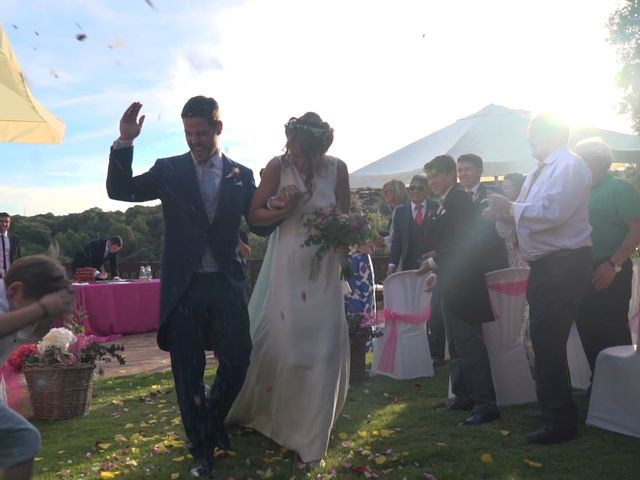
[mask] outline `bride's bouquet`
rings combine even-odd
[[[303,225],[307,232],[307,237],[302,246],[306,247],[313,246],[320,246],[313,257],[310,270],[310,279],[315,279],[319,272],[320,262],[329,251],[336,251],[340,256],[343,278],[348,278],[352,275],[351,264],[347,257],[349,248],[365,243],[375,238],[376,234],[364,217],[356,214],[345,214],[338,211],[335,206],[316,209],[304,218]]]

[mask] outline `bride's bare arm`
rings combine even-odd
[[[260,226],[266,226],[271,225],[287,217],[291,211],[296,205],[301,195],[290,186],[285,188],[286,195],[279,195],[280,184],[280,174],[281,166],[280,157],[274,157],[266,166],[262,176],[261,181],[253,197],[250,208],[248,221],[253,225]]]

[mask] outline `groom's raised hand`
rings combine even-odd
[[[133,102],[124,113],[120,121],[120,140],[127,141],[132,141],[140,134],[145,117],[143,114],[138,120],[138,115],[141,109],[142,105],[140,102]]]

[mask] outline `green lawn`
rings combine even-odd
[[[447,372],[445,368],[437,371],[436,378],[407,381],[395,381],[381,376],[352,386],[344,412],[334,430],[325,466],[306,473],[306,478],[321,478],[457,479],[640,479],[640,440],[581,425],[579,439],[566,444],[545,447],[527,444],[523,434],[537,427],[536,421],[523,416],[523,412],[535,410],[535,405],[502,409],[502,421],[478,427],[456,428],[457,422],[464,418],[464,413],[443,412],[447,387]],[[36,422],[43,436],[43,447],[36,464],[36,479],[82,478],[155,479],[188,479],[190,461],[186,451],[170,373],[152,374],[98,380],[90,414],[86,417],[57,422]],[[293,456],[272,442],[250,431],[235,430],[230,437],[237,454],[217,461],[215,479],[231,480],[272,478],[285,480],[296,477]],[[585,413],[585,397],[578,397],[581,413]],[[305,472],[297,471],[297,478],[304,478]]]

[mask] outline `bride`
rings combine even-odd
[[[343,406],[347,392],[349,372],[349,343],[340,278],[339,258],[335,253],[328,253],[322,259],[318,275],[310,279],[311,261],[318,247],[302,247],[307,234],[301,220],[317,208],[336,205],[346,213],[350,203],[348,173],[345,163],[339,159],[325,155],[333,140],[333,129],[315,113],[309,112],[299,118],[293,118],[284,126],[287,140],[284,155],[273,158],[268,164],[250,207],[249,221],[255,225],[269,225],[282,220],[268,263],[259,276],[266,276],[267,292],[261,308],[257,308],[252,323],[256,323],[250,366],[243,387],[231,409],[227,421],[252,428],[286,448],[295,451],[303,463],[320,461],[326,453],[331,429]]]

